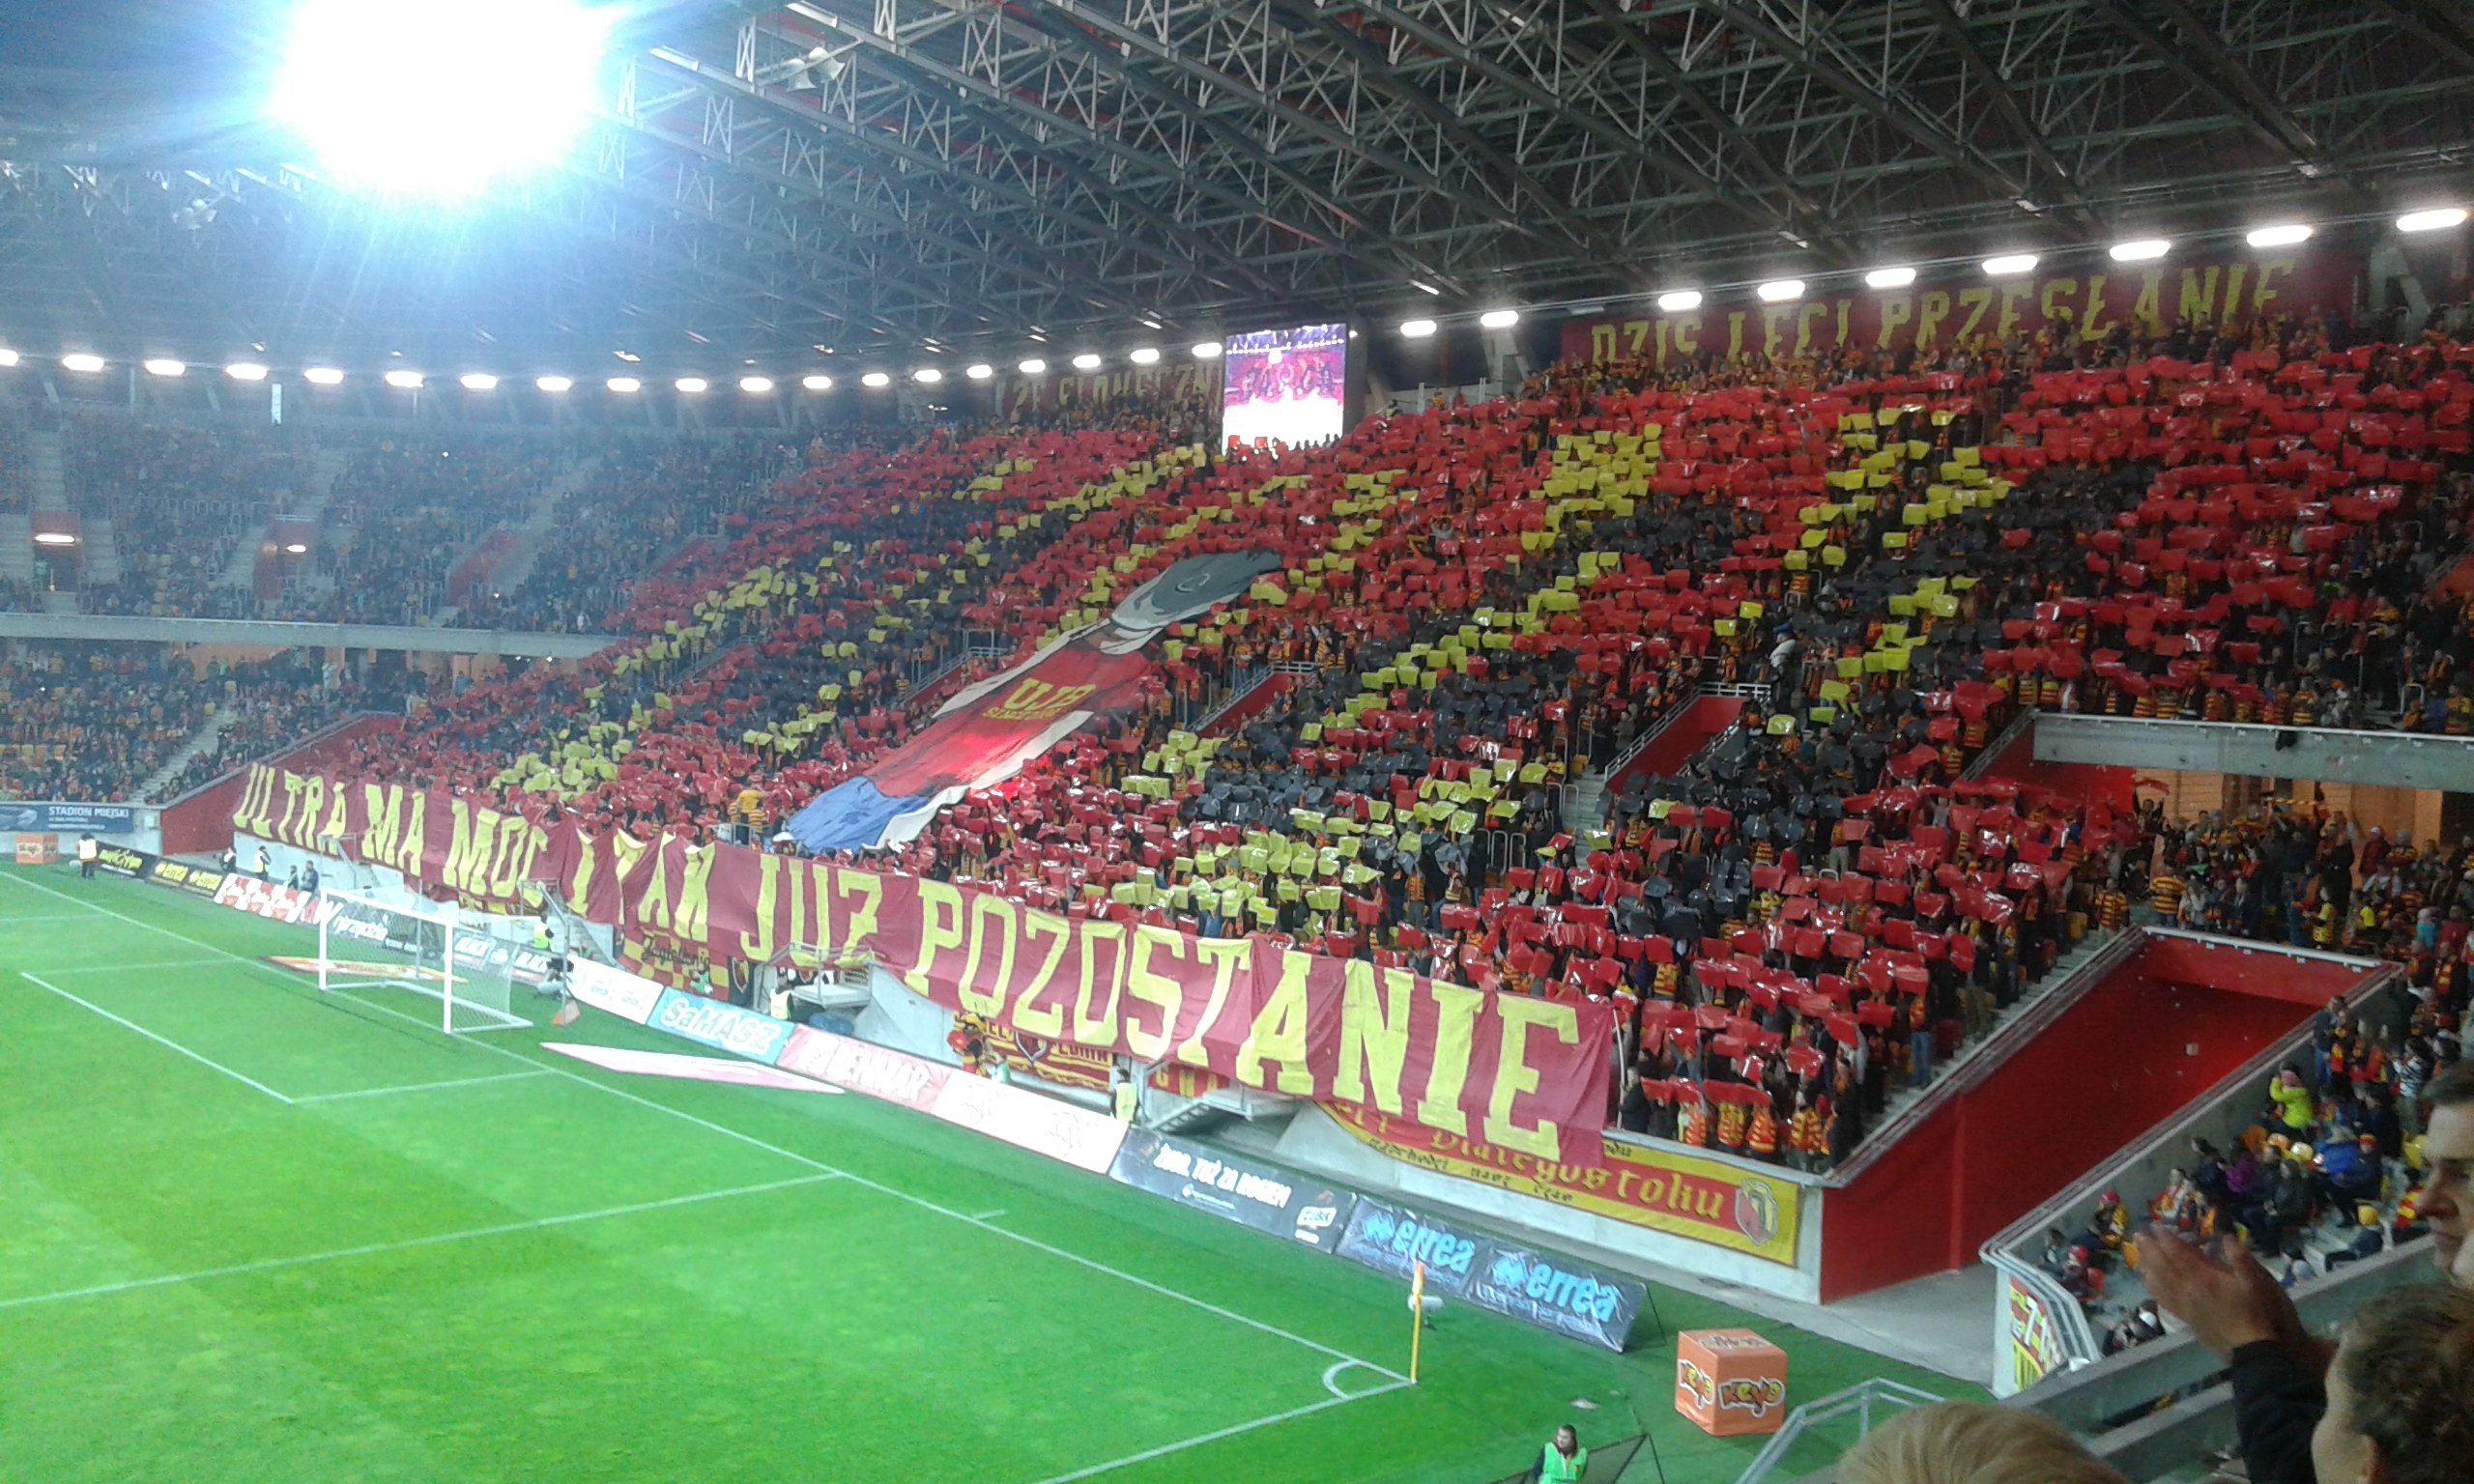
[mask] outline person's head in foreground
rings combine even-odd
[[[2474,1257],[2463,1260],[2470,1217],[2474,1219],[2474,1061],[2461,1061],[2427,1084],[2421,1096],[2429,1116],[2422,1149],[2428,1176],[2417,1208],[2431,1230],[2436,1264],[2462,1287],[2474,1287]]]
[[[2395,1290],[2376,1298],[2348,1324],[2327,1378],[2327,1407],[2311,1440],[2316,1484],[2467,1484],[2474,1479],[2474,1295],[2458,1288],[2430,1285]]]
[[[1953,1400],[1903,1412],[1872,1431],[1842,1457],[1835,1471],[1839,1484],[2123,1484],[2123,1475],[2092,1456],[2062,1425],[2034,1411]]]

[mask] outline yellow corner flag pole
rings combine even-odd
[[[1408,1380],[1414,1384],[1418,1380],[1420,1343],[1424,1320],[1423,1298],[1424,1276],[1424,1263],[1420,1262],[1414,1265],[1411,1298],[1409,1306],[1412,1314],[1412,1342]]]

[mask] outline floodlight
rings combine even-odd
[[[553,163],[564,154],[595,107],[600,56],[616,7],[588,8],[574,0],[431,0],[415,7],[372,6],[364,0],[300,0],[268,110],[298,132],[328,171],[340,179],[385,190],[430,196],[467,195],[480,190],[495,176]]]
[[[1432,336],[1437,331],[1437,321],[1422,318],[1403,321],[1399,327],[1399,333],[1406,338],[1423,338]]]
[[[74,533],[55,530],[36,531],[31,538],[35,544],[48,546],[70,546],[77,544],[78,538]]]
[[[738,383],[739,389],[745,394],[764,394],[773,391],[775,384],[772,379],[759,375],[749,375],[741,378]]]
[[[557,375],[544,375],[536,378],[536,388],[546,393],[565,393],[573,387],[572,378]]]
[[[292,555],[305,555],[309,549],[304,543],[295,542],[286,544],[283,549],[285,553]]]
[[[938,384],[942,379],[942,373],[940,369],[932,366],[917,368],[912,374],[913,380],[918,383],[928,385]]]
[[[14,367],[19,362],[19,354],[13,349],[0,346],[0,367]]]
[[[2172,243],[2166,240],[2151,239],[2127,242],[2115,244],[2110,250],[2111,259],[2120,262],[2148,261],[2164,257],[2171,251]]]
[[[1521,316],[1517,309],[1496,309],[1482,314],[1480,321],[1482,328],[1492,329],[1508,328],[1517,325]]]
[[[186,374],[187,366],[182,360],[165,357],[148,358],[142,362],[143,367],[150,375],[168,378],[177,378]]]
[[[708,390],[709,384],[705,379],[699,377],[686,377],[676,379],[674,383],[675,389],[679,393],[692,395],[701,394]]]
[[[983,381],[991,379],[994,374],[992,365],[986,363],[975,363],[965,368],[965,376],[972,381]]]
[[[811,374],[802,378],[801,385],[809,391],[822,391],[831,389],[834,384],[830,375]]]
[[[319,366],[304,368],[303,379],[313,385],[327,386],[338,385],[344,378],[344,373],[338,368]]]
[[[1804,281],[1796,279],[1784,279],[1765,282],[1758,286],[1757,293],[1762,301],[1773,303],[1797,300],[1802,296],[1804,289]]]
[[[1917,275],[1913,267],[1897,266],[1878,269],[1868,271],[1863,280],[1867,287],[1885,290],[1910,286]]]
[[[424,377],[420,372],[397,369],[385,372],[384,380],[387,385],[401,389],[418,389],[424,385]]]
[[[1102,357],[1093,353],[1082,353],[1072,357],[1072,364],[1075,369],[1085,372],[1096,370],[1102,365]]]
[[[1144,347],[1133,350],[1129,355],[1129,360],[1137,365],[1147,365],[1156,363],[1160,358],[1160,353],[1156,348]]]
[[[1191,353],[1195,359],[1211,359],[1223,356],[1223,348],[1219,341],[1205,341],[1193,345]]]
[[[264,364],[252,362],[233,362],[224,367],[226,376],[234,380],[244,382],[259,382],[267,379],[270,370]]]
[[[473,391],[490,391],[496,388],[500,380],[495,374],[475,372],[465,374],[459,377],[459,383],[465,389]]]
[[[71,353],[60,357],[60,364],[68,371],[90,374],[101,371],[105,364],[103,357],[90,353]]]
[[[614,377],[608,379],[605,384],[607,390],[616,393],[626,394],[638,392],[643,385],[639,379],[631,377]]]
[[[1422,281],[1410,280],[1410,286],[1430,296],[1440,297],[1442,293],[1441,289]]]
[[[863,386],[873,389],[880,389],[889,385],[891,381],[890,374],[880,371],[875,371],[864,374],[861,379]]]
[[[2315,230],[2307,224],[2290,223],[2273,225],[2255,229],[2248,233],[2245,240],[2251,247],[2265,248],[2297,245],[2309,240]]]
[[[2413,234],[2446,229],[2457,226],[2466,221],[2468,214],[2465,210],[2452,207],[2423,210],[2406,214],[2397,218],[2395,227],[2402,233]]]
[[[1035,376],[1044,374],[1048,368],[1045,359],[1029,358],[1019,362],[1018,369],[1022,375]]]
[[[1657,308],[1663,312],[1678,313],[1697,309],[1702,304],[1703,297],[1698,290],[1683,290],[1660,294],[1655,300]]]
[[[2034,269],[2040,259],[2034,254],[2022,253],[1996,256],[1984,260],[1981,265],[1982,271],[1989,276],[2011,276],[2028,272]]]

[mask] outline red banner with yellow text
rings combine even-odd
[[[1944,269],[1903,288],[1811,294],[1786,302],[1703,307],[1673,315],[1643,304],[1637,312],[1572,319],[1563,326],[1562,355],[1566,362],[1647,361],[1656,368],[1714,353],[1730,360],[1756,352],[1775,360],[1827,355],[1849,347],[1870,352],[1963,348],[2068,321],[2082,338],[2097,342],[2121,324],[2140,334],[2161,333],[2185,318],[2208,325],[2350,307],[2364,261],[2358,253],[2323,249],[2306,254],[2273,251],[2198,261],[2054,267],[1995,280],[1972,265]]]
[[[620,835],[588,838],[570,820],[552,827],[400,785],[341,785],[263,766],[253,769],[234,822],[238,832],[398,870],[429,890],[479,907],[526,911],[527,893],[554,889],[588,919],[613,925],[631,942],[703,948],[712,959],[865,954],[941,1008],[1005,1026],[1016,1036],[1205,1070],[1248,1087],[1359,1106],[1441,1133],[1548,1160],[1597,1161],[1608,1104],[1612,1018],[1608,1008],[1479,990],[1367,963],[1307,955],[1257,939],[1198,939],[1174,929],[1050,914],[973,888],[668,836],[642,845]]]

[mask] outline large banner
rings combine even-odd
[[[1004,373],[997,382],[997,402],[1000,417],[1009,420],[1052,409],[1105,408],[1130,402],[1170,406],[1191,405],[1207,419],[1214,412],[1222,377],[1218,363],[1177,356],[1152,366],[1082,374],[1060,371],[1032,376]]]
[[[133,806],[47,801],[12,801],[0,802],[0,833],[48,833],[66,835],[91,833],[98,835],[128,834],[135,830],[135,811]]]
[[[1094,720],[1126,716],[1139,705],[1152,664],[1142,650],[1164,628],[1245,593],[1256,575],[1281,565],[1279,555],[1268,550],[1188,558],[1136,588],[1105,621],[1063,635],[1024,663],[959,693],[918,736],[802,808],[784,826],[804,847],[815,851],[865,849],[909,842],[945,807],[970,790],[996,785]]]
[[[1639,359],[1659,367],[1714,352],[1730,359],[1756,352],[1774,359],[1827,354],[1849,346],[1865,351],[1933,350],[1972,345],[1981,335],[2001,339],[2021,329],[2033,333],[2066,319],[2084,340],[2100,340],[2119,324],[2148,335],[2168,330],[2186,316],[2213,325],[2321,308],[2349,308],[2363,262],[2357,253],[2326,249],[2306,254],[2273,251],[2187,263],[2099,265],[1992,279],[1971,264],[1937,271],[1936,276],[1891,292],[1854,288],[1779,303],[1706,307],[1670,315],[1645,303],[1632,313],[1571,319],[1563,328],[1562,359],[1571,362]]]
[[[233,824],[238,832],[395,869],[427,888],[482,907],[522,912],[552,889],[591,921],[616,926],[626,938],[700,947],[715,960],[869,956],[940,1007],[1043,1039],[1141,1061],[1197,1068],[1245,1086],[1364,1108],[1400,1128],[1548,1162],[1596,1164],[1608,1106],[1612,1013],[1607,1007],[1483,991],[1359,961],[1310,956],[1259,939],[1197,939],[1172,929],[1051,915],[972,888],[671,837],[641,845],[621,835],[586,837],[571,819],[551,827],[399,785],[338,785],[263,766],[252,770]],[[738,1028],[699,1022],[695,1029],[731,1037]]]
[[[1372,1148],[1403,1162],[1666,1233],[1712,1243],[1790,1266],[1797,1262],[1800,1186],[1791,1179],[1764,1175],[1722,1162],[1620,1142],[1601,1141],[1598,1150],[1559,1159],[1539,1157],[1526,1150],[1504,1148],[1360,1105],[1330,1104],[1326,1109],[1341,1127]]]

